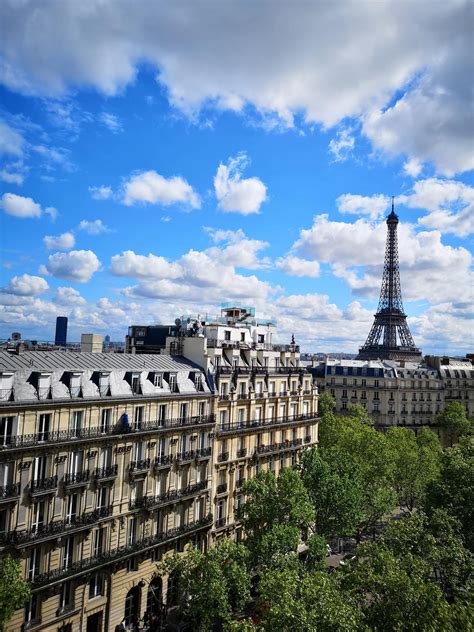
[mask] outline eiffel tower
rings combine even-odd
[[[362,360],[377,359],[420,361],[422,356],[421,351],[416,347],[408,326],[403,307],[400,280],[397,235],[398,216],[394,213],[394,200],[392,196],[392,209],[386,220],[387,226],[387,235],[384,268],[379,303],[373,324],[365,344],[360,348],[357,358]]]

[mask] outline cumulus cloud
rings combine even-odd
[[[85,232],[91,235],[96,235],[108,233],[112,232],[110,228],[105,225],[100,219],[96,219],[91,221],[83,220],[79,223],[78,230]]]
[[[246,113],[250,104],[263,119],[293,126],[296,112],[309,124],[316,122],[328,128],[349,118],[362,120],[363,130],[377,148],[390,153],[400,153],[423,162],[434,161],[445,174],[472,168],[471,47],[471,4],[469,0],[447,3],[412,2],[356,3],[350,2],[277,5],[267,0],[241,5],[200,0],[178,8],[168,3],[111,2],[92,0],[85,9],[82,2],[48,3],[39,7],[27,0],[20,3],[2,3],[3,36],[0,45],[2,60],[0,79],[8,88],[28,94],[63,95],[72,86],[91,86],[108,95],[117,94],[136,77],[139,64],[145,62],[158,70],[158,81],[165,87],[172,104],[193,115],[204,105]],[[86,41],[76,36],[78,32],[89,34]]]
[[[318,262],[300,258],[293,255],[288,255],[278,259],[276,263],[277,268],[278,268],[288,275],[292,276],[316,278],[320,276],[320,266]]]
[[[76,289],[69,287],[62,286],[57,288],[54,298],[56,302],[62,305],[82,305],[86,303],[86,301]]]
[[[349,194],[343,194],[337,198],[337,205],[339,212],[344,214],[367,215],[373,220],[380,218],[385,212],[389,206],[389,198],[384,195],[365,196]]]
[[[49,289],[48,283],[42,277],[29,275],[30,274],[24,274],[21,276],[13,276],[7,286],[2,289],[3,293],[19,296],[36,296],[43,293]]]
[[[112,188],[109,186],[102,185],[98,186],[91,186],[88,188],[92,198],[96,200],[104,200],[112,198],[113,194]]]
[[[75,243],[75,239],[74,235],[70,232],[66,232],[58,236],[44,236],[43,240],[47,249],[65,250],[69,250],[74,247]]]
[[[100,269],[100,263],[95,253],[89,250],[74,250],[67,253],[56,253],[48,257],[48,261],[45,267],[46,271],[57,278],[77,282],[84,283],[90,280],[95,272]]]
[[[1,180],[7,183],[12,184],[22,185],[24,181],[24,177],[23,173],[13,171],[8,169],[0,169],[0,180]]]
[[[195,209],[200,208],[201,202],[199,197],[185,179],[179,176],[175,176],[168,179],[159,174],[155,171],[151,170],[134,175],[127,180],[124,185],[123,203],[128,206],[138,203],[151,204],[159,204],[165,206],[176,204],[183,204]]]
[[[423,165],[417,158],[411,158],[405,162],[403,166],[404,173],[409,176],[415,178],[419,176],[423,169]]]
[[[113,275],[134,278],[178,278],[182,273],[180,266],[169,262],[163,257],[150,254],[146,256],[137,254],[130,250],[118,255],[112,256],[110,270]]]
[[[41,217],[42,212],[41,206],[31,198],[18,195],[11,193],[4,193],[0,201],[0,206],[6,214],[21,218]]]
[[[414,183],[412,194],[399,196],[398,200],[409,207],[428,210],[428,214],[418,219],[418,223],[430,229],[437,229],[444,233],[451,233],[461,237],[465,237],[474,232],[474,188],[459,181],[431,178]]]
[[[267,190],[265,185],[258,177],[242,178],[243,170],[248,166],[249,162],[248,158],[245,152],[241,152],[235,158],[231,158],[226,166],[221,163],[218,168],[214,180],[215,194],[218,201],[218,207],[225,212],[234,212],[246,215],[259,212],[262,204],[267,199]]]
[[[355,145],[355,139],[352,129],[342,128],[344,129],[339,130],[334,138],[330,140],[328,147],[329,152],[332,156],[334,162],[344,162],[352,155]]]

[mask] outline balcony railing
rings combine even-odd
[[[314,422],[318,421],[318,416],[314,414],[303,414],[299,415],[296,415],[292,417],[287,416],[275,417],[257,420],[242,422],[225,423],[220,425],[217,432],[221,433],[239,431],[248,431],[260,427],[267,427],[288,424],[299,424],[306,421],[312,421]]]
[[[215,527],[217,528],[221,528],[225,526],[227,521],[228,520],[224,517],[220,518],[215,522]]]
[[[118,464],[96,468],[94,475],[94,480],[101,480],[106,479],[113,478],[117,476],[118,468]]]
[[[223,462],[228,460],[229,458],[229,452],[220,452],[222,453],[218,454],[217,459],[218,462]]]
[[[255,452],[257,455],[261,455],[271,453],[280,452],[288,450],[299,447],[303,444],[303,439],[299,438],[297,439],[289,440],[284,442],[257,446]]]
[[[166,455],[162,454],[158,456],[156,456],[154,462],[154,468],[168,467],[172,464],[173,460],[173,456],[172,454]]]
[[[242,448],[238,450],[237,451],[237,458],[242,458],[246,456],[247,454],[247,450],[246,448]]]
[[[82,471],[84,472],[66,473],[64,476],[63,482],[65,486],[69,486],[82,484],[86,484],[89,480],[90,476],[90,471],[88,470]]]
[[[137,498],[130,503],[130,510],[139,509],[151,509],[162,505],[191,497],[201,492],[206,490],[208,485],[207,481],[201,481],[201,482],[176,490],[171,490],[164,494],[153,496],[144,496]]]
[[[184,451],[178,452],[175,458],[176,462],[187,462],[191,461],[196,458],[196,454],[195,451],[191,450],[186,450],[188,451]]]
[[[237,399],[240,400],[244,400],[248,399],[248,394],[246,393],[240,393],[237,395]]]
[[[228,487],[227,483],[223,483],[216,486],[216,493],[219,494],[227,492],[228,488]]]
[[[226,401],[230,399],[230,398],[229,394],[219,394],[219,400],[222,401]]]
[[[132,461],[131,460],[129,468],[131,473],[142,472],[146,471],[150,469],[150,465],[151,463],[150,458],[146,458],[148,459],[144,459]]]
[[[306,443],[310,443],[311,441],[311,437],[310,435],[306,435],[304,438],[304,442]]]
[[[115,562],[126,559],[142,551],[155,546],[160,545],[209,526],[213,521],[213,516],[210,514],[204,518],[200,519],[179,527],[175,528],[138,540],[132,544],[114,548],[100,555],[82,559],[72,563],[69,568],[65,569],[60,568],[44,573],[37,575],[32,583],[34,589],[60,582],[69,577],[79,575],[95,568],[102,567]]]
[[[209,445],[209,447],[197,449],[196,452],[196,458],[199,459],[203,459],[208,458],[212,455],[212,449]]]
[[[215,423],[215,414],[210,415],[153,420],[146,422],[142,422],[140,428],[133,428],[129,426],[124,426],[121,422],[115,425],[52,431],[46,431],[38,433],[29,434],[9,435],[3,438],[3,448],[15,448],[36,446],[47,444],[74,441],[95,440],[99,438],[108,436],[129,434],[134,435],[139,435],[156,431],[174,428],[185,428],[193,426],[210,425]]]
[[[18,483],[5,484],[7,485],[0,486],[0,501],[13,499],[19,497],[20,493],[20,484]]]
[[[74,530],[81,527],[91,525],[112,515],[113,507],[110,505],[105,507],[67,518],[62,520],[34,526],[26,530],[16,531],[16,530],[5,533],[0,536],[0,541],[3,544],[18,545],[26,544],[31,541],[34,541],[51,536],[57,536],[65,532]]]
[[[58,479],[57,474],[53,476],[34,480],[31,481],[30,486],[30,494],[36,494],[45,493],[54,491],[58,485]]]

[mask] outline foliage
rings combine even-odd
[[[474,552],[474,532],[472,526],[474,522],[474,438],[464,438],[455,446],[447,449],[442,453],[440,476],[430,484],[427,494],[426,508],[429,513],[436,509],[445,509],[450,515],[458,520],[460,524],[460,528],[466,544]]]
[[[309,495],[297,471],[290,469],[284,469],[278,478],[269,470],[259,472],[255,477],[245,482],[242,489],[247,501],[241,505],[238,514],[243,523],[246,534],[245,544],[251,553],[251,557],[256,565],[267,562],[271,562],[272,558],[296,549],[304,531],[314,522],[314,512]]]
[[[180,617],[192,625],[192,629],[203,632],[211,629],[213,625],[229,621],[233,611],[241,611],[250,598],[250,575],[247,568],[248,552],[244,547],[229,540],[220,540],[215,547],[204,553],[192,549],[184,555],[175,555],[163,561],[159,566],[159,573],[173,575],[176,579],[179,598],[178,605]]]
[[[0,630],[8,622],[16,610],[23,607],[28,601],[31,595],[31,591],[28,583],[23,580],[21,567],[19,561],[14,559],[11,556],[7,555],[0,560]]]
[[[411,511],[416,506],[420,506],[425,496],[426,490],[429,484],[436,479],[439,474],[439,464],[441,453],[441,447],[437,436],[428,429],[421,429],[418,435],[408,428],[394,427],[389,430],[386,436],[387,440],[393,452],[394,469],[393,474],[394,487],[398,495],[398,501],[400,505],[405,507]]]
[[[307,572],[303,569],[282,570],[278,569],[269,569],[262,575],[259,586],[260,596],[257,614],[259,624],[267,631],[276,630],[280,632],[308,631],[335,632],[352,631],[357,628],[361,620],[361,613],[354,599],[340,591],[337,581],[325,572]]]
[[[319,395],[318,402],[318,411],[323,418],[327,413],[332,413],[335,409],[336,405],[336,401],[334,397],[328,392],[324,392]]]
[[[305,562],[306,568],[312,570],[325,570],[325,561],[327,554],[327,543],[325,538],[318,534],[313,534],[308,539],[306,543],[307,547]]]
[[[446,404],[444,411],[436,416],[436,421],[439,426],[446,429],[448,431],[452,444],[454,436],[458,437],[468,434],[471,428],[471,423],[467,416],[465,407],[459,402],[453,401]]]

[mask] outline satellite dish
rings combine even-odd
[[[181,324],[181,320],[178,318],[176,318],[175,320],[175,324],[178,328]]]

